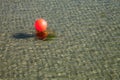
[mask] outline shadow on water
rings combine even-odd
[[[18,39],[24,39],[31,38],[37,36],[34,34],[22,33],[16,33],[12,35],[13,38]],[[49,41],[53,40],[56,36],[55,34],[49,34],[45,40],[42,41]],[[35,38],[35,40],[40,40],[36,38]]]
[[[28,38],[35,37],[35,34],[31,34],[23,33],[15,33],[15,35],[14,33],[12,37],[18,39],[24,39]]]

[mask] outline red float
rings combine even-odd
[[[34,24],[35,28],[37,32],[43,32],[47,30],[47,21],[41,18],[39,19],[37,19]]]

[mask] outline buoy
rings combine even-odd
[[[38,19],[37,19],[34,24],[34,25],[36,32],[36,38],[42,40],[49,40],[54,37],[55,37],[55,35],[53,31],[47,30],[47,25],[48,27],[47,21],[42,18]]]
[[[47,21],[42,18],[38,19],[37,19],[34,24],[36,31],[41,32],[43,32],[47,30]]]

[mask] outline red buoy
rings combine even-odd
[[[47,28],[47,21],[42,18],[38,19],[37,19],[34,24],[34,25],[36,32],[36,36],[38,39],[45,40],[46,39],[48,35]]]
[[[49,30],[47,30],[47,21],[42,18],[38,19],[37,19],[34,24],[34,25],[36,32],[36,38],[42,40],[46,40],[50,38],[50,37],[54,37],[55,36],[54,32],[53,32]]]
[[[37,32],[43,32],[47,30],[47,21],[41,18],[39,19],[37,19],[34,24],[35,28]]]

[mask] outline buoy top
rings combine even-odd
[[[34,24],[36,31],[41,32],[43,32],[47,30],[47,21],[42,18],[38,19],[37,19]]]

